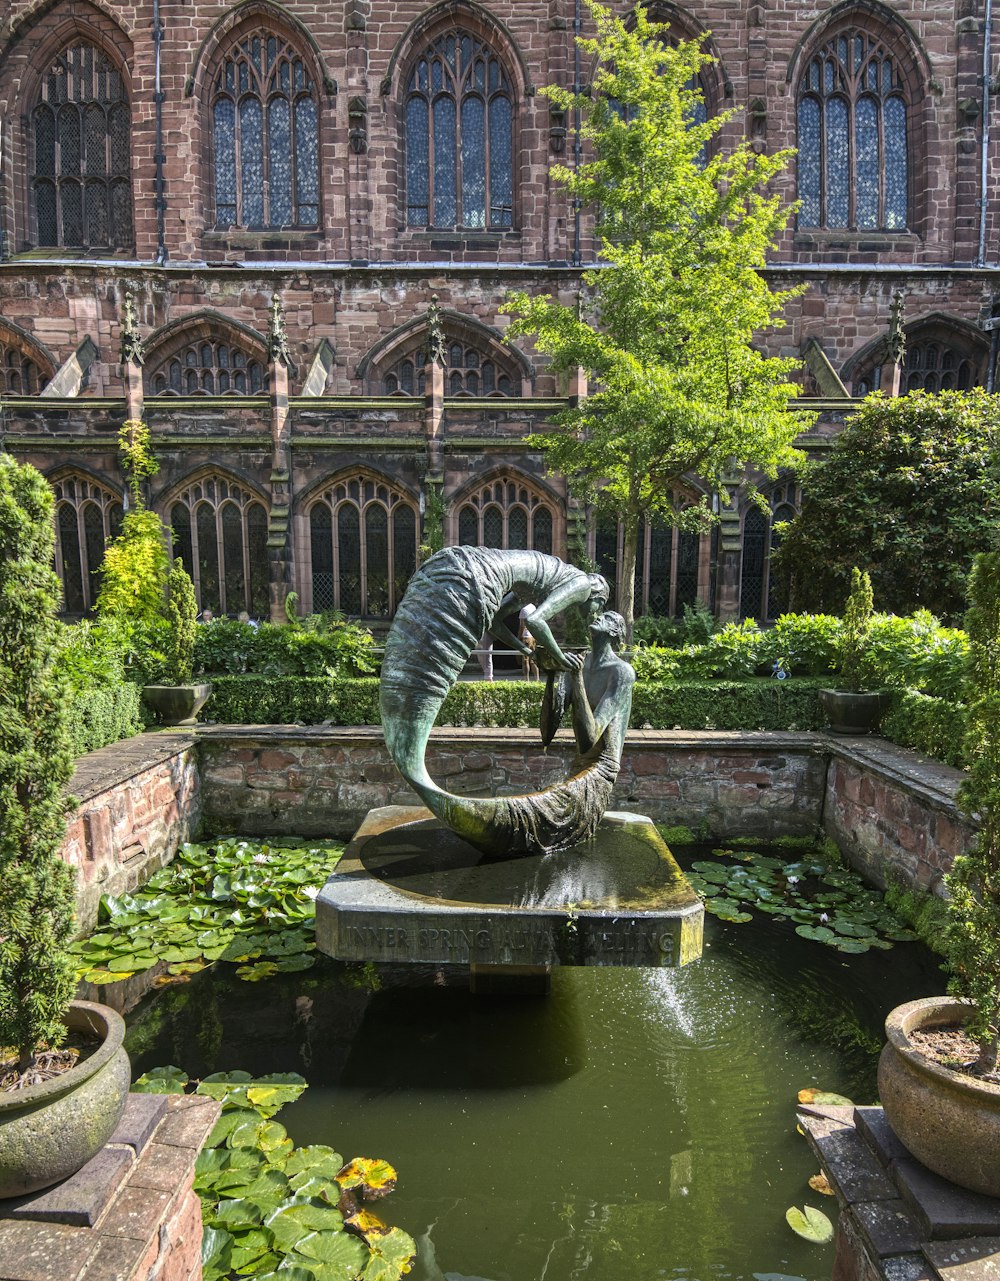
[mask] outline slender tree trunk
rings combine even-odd
[[[632,646],[635,611],[635,577],[639,528],[639,517],[634,513],[627,513],[624,519],[624,536],[622,562],[619,580],[618,605],[626,625],[626,647]]]
[[[1000,1046],[997,1035],[988,1040],[980,1043],[979,1047],[978,1068],[985,1073],[994,1073],[997,1068],[998,1050]]]

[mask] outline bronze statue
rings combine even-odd
[[[602,612],[610,591],[605,580],[542,553],[453,546],[435,554],[415,573],[393,622],[384,654],[380,694],[381,714],[387,747],[398,768],[431,811],[477,848],[493,853],[545,852],[569,848],[593,835],[608,802],[618,771],[629,716],[634,672],[614,651],[625,634],[620,615]],[[542,791],[513,797],[473,798],[447,793],[431,779],[424,760],[430,732],[445,697],[485,631],[522,654],[529,648],[502,623],[501,615],[513,604],[536,606],[524,619],[542,665],[549,670],[542,720],[543,741],[550,742],[567,707],[572,707],[578,752],[568,779]],[[563,653],[553,635],[548,621],[568,607],[579,607],[590,625],[595,648],[586,660]]]

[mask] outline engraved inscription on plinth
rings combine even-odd
[[[371,811],[317,900],[317,946],[321,951],[342,960],[481,966],[545,967],[554,965],[677,966],[700,957],[704,909],[649,818],[619,813],[606,813],[595,838],[563,853],[505,859],[482,855],[421,807],[392,806]]]

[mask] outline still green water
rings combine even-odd
[[[555,971],[549,999],[474,998],[459,975],[408,970],[355,971],[324,960],[313,970],[250,985],[215,970],[150,998],[129,1017],[134,1072],[170,1062],[198,1076],[217,1070],[300,1071],[311,1089],[279,1115],[297,1144],[329,1143],[346,1156],[381,1156],[395,1164],[401,1182],[378,1211],[416,1237],[420,1251],[411,1281],[655,1281],[730,1281],[787,1277],[826,1281],[832,1269],[833,1248],[811,1245],[794,1236],[783,1219],[788,1205],[809,1203],[834,1217],[836,1204],[807,1188],[817,1165],[795,1127],[795,1093],[812,1084],[867,1103],[875,1099],[875,1066],[884,1016],[897,1003],[944,989],[936,959],[915,943],[850,957],[796,936],[791,925],[760,918],[745,926],[707,919],[704,959],[681,970],[564,969]]]

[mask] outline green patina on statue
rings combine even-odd
[[[388,750],[401,772],[432,812],[471,844],[489,853],[537,853],[566,849],[592,836],[608,803],[617,776],[630,713],[634,671],[615,653],[625,634],[621,616],[603,611],[609,594],[607,581],[539,552],[451,546],[430,557],[412,578],[390,630],[383,661],[380,695],[382,721]],[[567,779],[539,792],[510,797],[470,798],[446,792],[431,779],[424,760],[430,732],[443,701],[480,639],[488,631],[507,647],[530,654],[528,647],[500,620],[513,605],[535,605],[524,624],[538,645],[535,654],[549,671],[540,725],[544,744],[550,743],[566,710],[571,707],[578,751]],[[569,607],[581,609],[590,627],[593,649],[586,659],[564,653],[551,633],[550,620]]]

